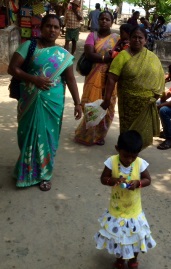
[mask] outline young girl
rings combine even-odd
[[[112,156],[105,161],[105,167],[102,173],[101,178],[101,183],[112,187],[111,197],[109,206],[109,210],[105,212],[99,220],[102,228],[99,231],[95,236],[95,238],[97,249],[101,249],[106,248],[110,254],[114,254],[117,258],[115,264],[114,269],[126,269],[125,260],[128,260],[128,269],[137,269],[138,267],[137,257],[139,252],[146,252],[151,248],[155,247],[156,243],[151,236],[151,231],[141,206],[141,189],[151,184],[151,178],[147,169],[149,164],[144,160],[138,157],[138,153],[141,151],[143,143],[140,134],[133,130],[123,133],[119,136],[117,146],[115,147],[119,154]],[[127,188],[122,188],[124,185],[128,185]],[[122,184],[124,183],[130,183],[128,184]]]

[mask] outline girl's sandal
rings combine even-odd
[[[117,261],[114,263],[114,268],[112,269],[126,269],[125,264],[126,263],[121,263]]]
[[[138,269],[138,262],[133,262],[133,263],[129,261],[128,262],[128,268],[131,269]]]
[[[39,187],[41,191],[49,191],[51,188],[51,182],[43,180],[40,184]]]

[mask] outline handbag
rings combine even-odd
[[[20,24],[21,27],[26,28],[31,28],[31,18],[29,17],[21,17]]]
[[[41,36],[41,32],[39,26],[34,26],[34,28],[32,28],[32,37],[33,37],[37,38]]]
[[[23,27],[25,28],[21,28],[21,37],[28,38],[32,37],[31,36],[31,28],[29,28]]]
[[[42,17],[40,16],[35,15],[37,16],[32,16],[31,19],[31,24],[35,26],[35,25],[38,26],[36,25],[40,26],[41,24]]]
[[[39,3],[35,4],[31,7],[33,7],[33,14],[36,15],[44,13],[45,10],[44,9],[43,3]]]
[[[88,59],[86,57],[85,53],[83,52],[80,57],[78,61],[76,66],[76,70],[79,74],[83,76],[87,76],[90,72],[92,68],[93,64],[93,62],[92,62]],[[94,32],[94,44],[97,38],[97,32]]]
[[[0,15],[0,29],[3,28],[5,28],[5,15],[1,14],[3,15]]]
[[[20,98],[20,83],[21,81],[13,76],[11,79],[8,89],[9,91],[9,97],[14,99],[19,100]],[[21,67],[22,70],[26,72],[27,70],[28,65],[30,60],[33,55],[36,48],[36,45],[37,43],[36,39],[32,39],[28,49],[27,55],[25,60]]]
[[[21,7],[20,12],[20,16],[22,16],[31,17],[32,15],[32,8],[30,7]]]
[[[92,68],[93,62],[92,62],[86,58],[85,52],[84,54],[83,52],[79,59],[76,66],[76,70],[79,74],[83,76],[87,76],[90,72]]]

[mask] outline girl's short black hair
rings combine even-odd
[[[140,134],[137,131],[133,130],[129,130],[119,135],[117,145],[119,150],[123,150],[130,153],[139,153],[141,151],[143,144],[142,138]]]
[[[132,32],[133,27],[134,26],[128,23],[125,23],[121,25],[120,28],[120,32],[124,31],[125,32],[128,34],[130,34],[131,30]]]
[[[45,23],[46,25],[46,22],[50,19],[57,19],[59,22],[60,28],[61,26],[61,21],[59,17],[55,14],[49,14],[45,15],[42,19],[40,29],[41,27],[41,30],[44,25]]]
[[[112,23],[113,21],[113,16],[111,12],[107,11],[102,11],[99,15],[99,20],[101,16],[106,13],[110,15]]]
[[[140,31],[143,33],[143,34],[146,40],[147,38],[147,33],[145,29],[141,27],[137,26],[135,27],[134,27],[130,33],[130,37],[135,33],[133,32]]]

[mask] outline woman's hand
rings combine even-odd
[[[47,90],[49,90],[52,84],[51,80],[47,77],[41,76],[43,77],[35,76],[34,75],[32,83],[36,85],[36,87],[44,91]]]
[[[104,110],[108,109],[109,105],[110,105],[110,101],[103,101],[101,105],[100,105]]]
[[[74,115],[76,120],[79,120],[81,118],[82,114],[82,108],[80,104],[76,105],[75,104]]]

